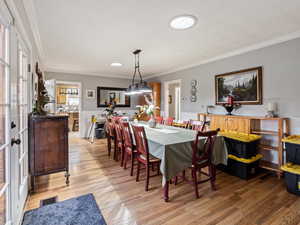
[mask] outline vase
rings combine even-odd
[[[148,123],[149,127],[151,128],[155,128],[156,126],[156,121],[154,117],[154,115],[151,115],[149,120]]]

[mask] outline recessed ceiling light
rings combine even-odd
[[[178,30],[184,30],[192,27],[195,26],[196,22],[197,22],[197,18],[195,16],[189,15],[179,15],[181,16],[177,16],[171,20],[170,24],[171,28]]]
[[[112,65],[110,66],[115,67],[121,67],[123,65],[121,63],[115,62],[110,64]]]

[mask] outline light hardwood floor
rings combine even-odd
[[[135,177],[129,177],[129,169],[123,170],[118,163],[107,157],[106,140],[98,140],[93,144],[78,138],[70,138],[70,187],[65,186],[65,179],[62,173],[37,178],[37,193],[30,195],[27,202],[26,210],[39,207],[40,200],[57,195],[59,201],[89,193],[93,193],[108,225],[118,224],[122,225],[147,224],[157,225],[161,224],[176,225],[194,225],[199,224],[206,225],[253,225],[258,224],[271,225],[293,225],[300,224],[300,198],[286,192],[283,180],[279,180],[274,176],[266,176],[262,175],[247,182],[219,171],[217,177],[217,191],[211,191],[209,182],[200,186],[201,199],[195,199],[194,190],[190,184],[181,183],[176,186],[170,184],[170,202],[165,203],[162,197],[161,177],[154,177],[150,179],[150,190],[146,193],[144,189],[144,179],[136,184]],[[144,178],[144,172],[140,178]]]

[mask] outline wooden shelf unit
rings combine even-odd
[[[280,118],[282,117],[271,118],[252,116],[225,115],[224,115],[199,113],[197,118],[200,120],[210,121],[210,129],[215,129],[219,128],[223,130],[240,132],[250,134],[255,134],[263,136],[272,136],[276,138],[276,141],[274,141],[274,146],[261,143],[259,147],[261,151],[278,151],[278,164],[273,163],[262,160],[260,166],[265,169],[277,172],[278,176],[280,177],[282,173],[280,169],[283,163],[283,146],[282,139],[290,134],[289,119],[287,118]],[[269,121],[275,124],[276,129],[272,130],[270,129],[266,130],[262,129],[262,123],[265,121]]]

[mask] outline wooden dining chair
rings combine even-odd
[[[189,129],[190,124],[189,121],[183,121],[183,124],[186,126],[183,128]]]
[[[192,130],[195,130],[203,132],[207,130],[206,129],[207,122],[200,121],[194,120],[190,120],[190,126]]]
[[[116,146],[114,154],[114,158],[117,162],[119,159],[119,155],[121,155],[121,167],[123,166],[124,158],[124,146],[123,135],[123,131],[122,127],[120,123],[115,123],[116,142]]]
[[[111,121],[113,120],[108,119],[106,122],[105,126],[106,128],[107,145],[108,151],[108,156],[110,157],[111,154],[112,144],[114,144],[114,152],[116,152],[116,139],[115,126],[113,122]]]
[[[191,168],[193,183],[195,190],[195,194],[198,199],[199,197],[198,184],[204,183],[205,182],[210,181],[212,190],[216,189],[215,185],[216,175],[216,168],[214,164],[212,162],[212,153],[216,137],[218,133],[219,129],[217,130],[205,132],[198,131],[196,137],[195,141],[192,144],[193,153],[192,154],[192,164]],[[207,179],[202,180],[198,181],[197,176],[197,172],[204,175],[208,177]],[[199,146],[199,142],[200,138],[204,138],[202,137],[206,138],[203,146],[200,150]],[[208,173],[201,171],[201,169],[207,167],[208,167]]]
[[[163,117],[158,116],[156,117],[155,118],[156,123],[163,124],[163,120],[164,122]]]
[[[172,124],[174,120],[174,118],[172,117],[168,117],[164,122],[164,124],[168,126],[172,126]]]
[[[137,152],[133,143],[133,141],[129,123],[127,122],[123,122],[122,125],[123,129],[124,147],[124,164],[123,162],[124,169],[127,169],[127,163],[130,158],[131,162],[131,165],[130,176],[133,176],[134,166],[135,159],[137,154]]]
[[[137,170],[136,181],[138,182],[139,181],[140,167],[142,163],[145,166],[146,170],[146,178],[145,191],[149,191],[149,185],[150,171],[150,167],[155,168],[153,167],[157,167],[157,175],[159,175],[160,165],[161,160],[153,156],[149,153],[148,142],[145,131],[143,126],[132,126],[136,144],[137,156],[136,155],[137,163]]]

